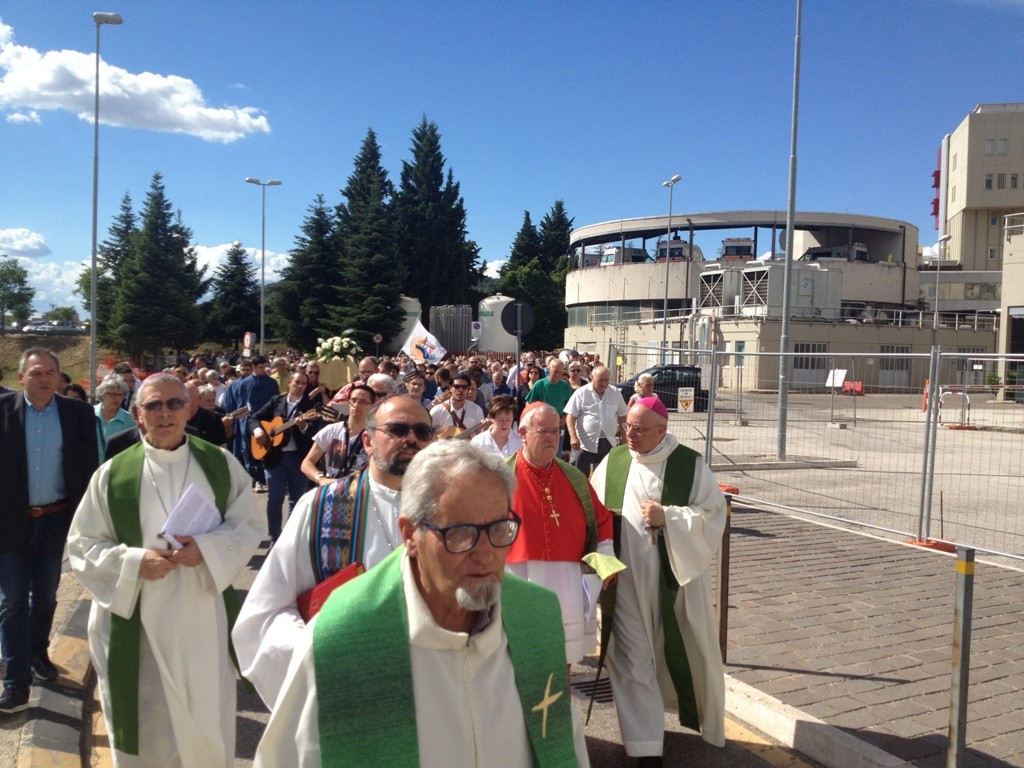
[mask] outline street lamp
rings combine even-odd
[[[941,264],[943,252],[948,242],[951,238],[951,234],[945,234],[939,238],[937,245],[937,252],[935,264],[936,277],[935,286],[935,295],[933,305],[933,331],[936,331],[938,327],[938,312],[939,290],[939,277],[941,269]]]
[[[252,177],[246,177],[244,181],[261,187],[262,203],[261,226],[261,274],[260,297],[260,320],[259,351],[261,356],[264,352],[265,320],[265,255],[266,187],[282,185],[281,180],[271,179],[264,182]]]
[[[662,344],[664,352],[663,363],[668,363],[667,338],[668,316],[669,278],[669,271],[671,248],[672,216],[673,193],[675,184],[681,180],[681,176],[677,174],[661,184],[669,189],[669,198],[668,221],[666,243],[665,294],[663,308],[663,335]],[[688,293],[688,285],[684,291]]]
[[[99,130],[99,98],[100,26],[105,25],[119,25],[123,23],[122,17],[116,13],[94,12],[93,17],[96,30],[95,62],[94,141],[92,208],[92,231],[90,281],[90,337],[89,360],[90,397],[95,399],[96,387],[96,373],[98,365],[97,354],[97,239],[98,205]]]

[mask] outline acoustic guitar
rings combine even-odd
[[[270,440],[270,446],[266,448],[258,441],[255,435],[251,436],[251,452],[254,460],[262,460],[269,454],[277,450],[283,445],[287,431],[299,420],[309,420],[318,417],[329,422],[337,421],[341,414],[328,406],[318,405],[312,409],[285,421],[282,416],[276,416],[270,421],[260,421],[260,425]]]
[[[462,429],[455,425],[447,427],[437,434],[437,439],[443,440],[452,439],[468,440],[487,429],[493,422],[493,420],[486,418],[484,420],[468,428]]]

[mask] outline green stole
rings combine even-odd
[[[678,698],[680,724],[699,732],[700,726],[692,675],[674,608],[679,585],[671,569],[664,534],[657,537],[660,560],[660,598],[664,638],[664,657]],[[664,475],[664,486],[661,501],[662,505],[681,506],[688,505],[699,454],[687,447],[680,445],[669,455]],[[604,504],[617,515],[621,515],[627,478],[632,459],[627,446],[621,445],[613,448],[609,454],[605,483]],[[620,548],[620,527],[616,527],[616,553]],[[602,631],[602,647],[608,640]],[[608,621],[608,634],[610,638],[612,621]],[[607,598],[614,607],[614,594]]]
[[[555,461],[568,479],[584,510],[587,521],[587,536],[584,554],[596,552],[597,548],[598,535],[595,511],[591,496],[589,482],[584,474],[574,466],[556,457]],[[519,451],[506,459],[506,463],[515,474]]]
[[[407,611],[401,568],[401,547],[374,568],[333,593],[317,617],[314,629],[313,652],[318,708],[319,741],[322,767],[378,765],[392,767],[419,766],[418,742]],[[503,624],[536,766],[576,766],[560,606],[553,593],[509,574],[504,575],[501,601]],[[505,691],[494,691],[495,696],[511,694]],[[537,704],[548,702],[547,712]]]
[[[111,701],[111,718],[113,746],[126,754],[138,755],[138,698],[141,631],[140,596],[130,619],[111,614],[108,656],[108,672]],[[130,547],[143,547],[139,506],[143,465],[145,454],[141,441],[115,456],[111,461],[108,484],[107,501],[117,541]],[[219,448],[204,440],[188,436],[190,450],[214,491],[216,505],[223,520],[230,493],[230,473],[225,456]],[[238,595],[230,585],[223,593],[228,619],[229,636],[241,606]],[[229,642],[230,655],[237,667],[234,651]]]

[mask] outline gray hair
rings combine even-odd
[[[454,479],[467,475],[477,476],[482,472],[492,472],[504,483],[510,504],[515,490],[516,482],[514,474],[501,455],[463,440],[445,440],[432,443],[417,453],[411,461],[403,479],[400,508],[400,515],[407,518],[416,527],[424,520],[434,517],[438,510],[438,498]]]
[[[535,416],[544,413],[549,413],[558,417],[558,413],[551,404],[541,403],[531,408],[525,409],[520,418],[519,425],[521,429],[529,429]]]
[[[207,382],[214,380],[219,381],[219,375],[216,369],[208,369],[205,378]]]
[[[54,363],[59,372],[60,368],[60,363],[56,354],[47,348],[41,347],[31,347],[23,352],[19,361],[19,373],[25,373],[28,361],[32,357],[41,357],[39,356],[49,357]]]
[[[161,372],[149,376],[143,380],[142,384],[136,393],[135,406],[141,401],[143,392],[147,388],[161,384],[175,384],[181,389],[183,397],[187,403],[191,400],[191,394],[189,390],[177,375],[170,373],[165,373]]]
[[[96,387],[96,393],[98,397],[105,397],[108,392],[115,390],[123,395],[129,391],[129,388],[122,376],[116,373],[112,373],[106,375],[100,384]]]
[[[396,389],[397,385],[394,378],[386,374],[380,373],[371,374],[367,379],[366,384],[372,388],[374,384],[377,384],[386,387],[385,394],[392,392]]]
[[[198,392],[200,396],[203,396],[211,394],[216,395],[216,389],[213,385],[207,384],[198,386]]]
[[[651,374],[643,373],[637,379],[635,385],[635,389],[638,393],[640,390],[640,385],[644,383],[650,382],[652,385],[654,382],[654,378]]]

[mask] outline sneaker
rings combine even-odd
[[[258,494],[267,493],[267,486],[262,483],[257,483],[254,488],[254,492]]]
[[[11,714],[26,710],[29,706],[29,687],[15,684],[6,684],[0,697],[0,713]]]
[[[44,681],[51,681],[56,679],[59,675],[59,671],[56,667],[50,660],[47,653],[45,652],[32,662],[31,667],[34,677],[39,680]]]

